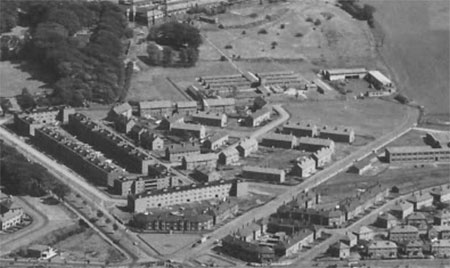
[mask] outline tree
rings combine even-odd
[[[152,28],[149,33],[148,40],[155,41],[159,44],[173,47],[177,49],[184,47],[191,47],[198,48],[202,44],[202,40],[199,29],[191,25],[183,23],[175,22],[169,22]]]
[[[173,52],[172,48],[168,46],[164,46],[162,52],[162,65],[165,67],[171,66],[172,64],[172,58]]]
[[[78,17],[73,11],[63,8],[55,8],[50,10],[47,21],[57,23],[65,27],[70,35],[72,35],[78,31],[82,29],[81,24]]]
[[[65,197],[70,193],[70,189],[67,185],[60,183],[55,183],[51,190],[60,200],[64,200]]]
[[[30,93],[28,89],[26,87],[22,89],[21,98],[21,104],[22,108],[26,109],[30,108],[34,108],[36,104],[36,103],[33,97]]]
[[[149,42],[147,46],[148,59],[149,63],[153,65],[157,65],[161,64],[162,58],[162,48],[154,43],[155,42]]]
[[[18,16],[17,7],[18,7],[16,2],[12,1],[4,1],[1,3],[0,14],[0,33],[8,32],[9,31],[17,25]]]

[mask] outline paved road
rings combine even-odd
[[[267,216],[272,213],[285,202],[290,200],[305,189],[310,189],[326,181],[338,173],[346,170],[356,160],[362,159],[376,150],[380,149],[393,140],[407,132],[416,124],[416,120],[418,113],[415,109],[408,108],[403,123],[390,133],[385,135],[380,138],[361,148],[343,159],[334,163],[326,169],[312,176],[302,183],[293,187],[273,200],[233,220],[209,234],[211,238],[204,243],[194,248],[189,249],[172,256],[173,260],[184,261],[190,258],[194,258],[213,246],[214,240],[220,239],[250,222]],[[254,134],[256,137],[262,134],[262,131]]]
[[[100,210],[110,218],[114,218],[111,214],[108,208],[117,204],[117,200],[113,199],[101,192],[93,186],[89,184],[81,177],[66,167],[57,163],[22,140],[2,127],[0,127],[0,138],[4,140],[4,142],[13,146],[20,152],[33,161],[39,163],[43,166],[48,169],[49,172],[66,184],[70,186],[73,192],[78,193],[94,207]],[[121,238],[121,246],[125,246],[127,248],[127,252],[133,252],[138,256],[148,256],[148,253],[153,251],[141,242],[136,246],[132,245],[135,241],[139,241],[134,234],[128,233],[124,234]],[[118,223],[122,230],[126,228],[126,227]],[[107,200],[108,204],[103,200]],[[152,259],[154,258],[146,257]]]
[[[25,200],[19,197],[14,197],[14,203],[19,206],[23,208],[25,213],[32,217],[33,221],[31,225],[28,226],[21,230],[19,230],[15,233],[7,235],[1,235],[0,248],[0,255],[8,254],[15,249],[25,245],[29,244],[33,237],[37,238],[36,235],[37,234],[41,235],[40,229],[41,231],[49,222],[48,218],[42,213],[33,207]]]

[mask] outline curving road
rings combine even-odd
[[[210,233],[210,238],[204,243],[194,248],[190,248],[184,251],[173,255],[172,258],[181,262],[190,259],[195,259],[196,256],[202,254],[208,249],[212,247],[215,240],[220,239],[248,223],[264,217],[276,212],[277,208],[294,197],[303,190],[312,188],[326,181],[338,173],[346,170],[356,160],[362,159],[374,151],[378,150],[398,137],[410,130],[416,123],[418,111],[408,107],[406,115],[402,124],[398,126],[395,130],[387,134],[363,147],[346,157],[334,163],[326,169],[314,175],[298,185],[292,187],[287,191],[277,197],[273,200],[261,206],[256,208],[249,212],[234,219],[218,229]],[[264,130],[253,134],[255,138],[263,134]],[[283,111],[287,114],[280,106],[276,106],[280,112]]]

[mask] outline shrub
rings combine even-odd
[[[242,35],[245,35],[246,33],[246,31],[244,29],[242,32]]]
[[[280,27],[280,29],[284,29],[285,28],[285,24],[281,24]]]
[[[227,45],[226,44],[224,48],[227,49],[231,49],[234,47],[230,44]]]
[[[220,61],[227,61],[227,59],[223,54],[220,58]]]
[[[310,17],[309,16],[306,20],[306,22],[313,22],[313,19]]]
[[[303,34],[301,33],[297,33],[296,32],[295,37],[303,37]]]
[[[272,48],[273,47],[275,47],[279,44],[275,41],[271,43]]]
[[[113,225],[113,230],[116,231],[117,231],[119,227],[118,226],[115,222]]]
[[[102,211],[98,210],[97,213],[97,217],[99,217],[100,218],[104,216],[104,213]]]
[[[256,13],[252,13],[248,15],[248,17],[253,18],[259,17],[258,16],[258,14]]]
[[[218,27],[220,29],[224,29],[224,26],[221,24],[219,24]]]
[[[321,23],[320,19],[316,19],[314,22],[314,25],[317,26],[321,25]]]
[[[266,29],[260,29],[258,32],[258,34],[267,34],[268,33]]]
[[[110,222],[111,224],[111,219],[107,218],[106,217],[105,223],[109,224]]]
[[[270,21],[271,19],[272,21],[272,16],[271,15],[267,15],[266,14],[265,19]]]

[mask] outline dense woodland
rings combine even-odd
[[[175,21],[171,21],[151,28],[147,39],[150,41],[147,48],[149,63],[153,65],[160,65],[166,67],[190,67],[195,65],[199,57],[199,51],[198,47],[202,44],[202,40],[199,29],[187,23],[180,23]]]
[[[0,28],[2,32],[8,31],[17,24],[29,27],[31,38],[27,39],[19,56],[22,59],[38,63],[43,71],[53,75],[52,85],[55,93],[51,96],[51,103],[56,104],[64,103],[76,106],[82,106],[87,101],[111,103],[124,97],[127,91],[125,67],[123,63],[125,50],[128,38],[132,37],[132,30],[127,27],[127,22],[124,14],[118,6],[109,2],[59,1],[30,1],[18,2],[7,1],[2,2]],[[20,14],[16,11],[19,6],[21,10]]]
[[[368,25],[373,28],[374,26],[375,28],[375,23],[373,15],[375,11],[376,11],[374,7],[368,4],[361,5],[358,0],[338,0],[338,1],[341,5],[342,9],[349,13],[350,15],[359,20],[367,21]]]
[[[8,194],[19,195],[41,196],[50,190],[52,191],[61,198],[63,198],[69,193],[70,189],[65,185],[61,183],[44,168],[38,164],[29,161],[22,155],[17,152],[13,147],[6,145],[0,141],[0,174],[1,178],[0,182],[2,186]]]

